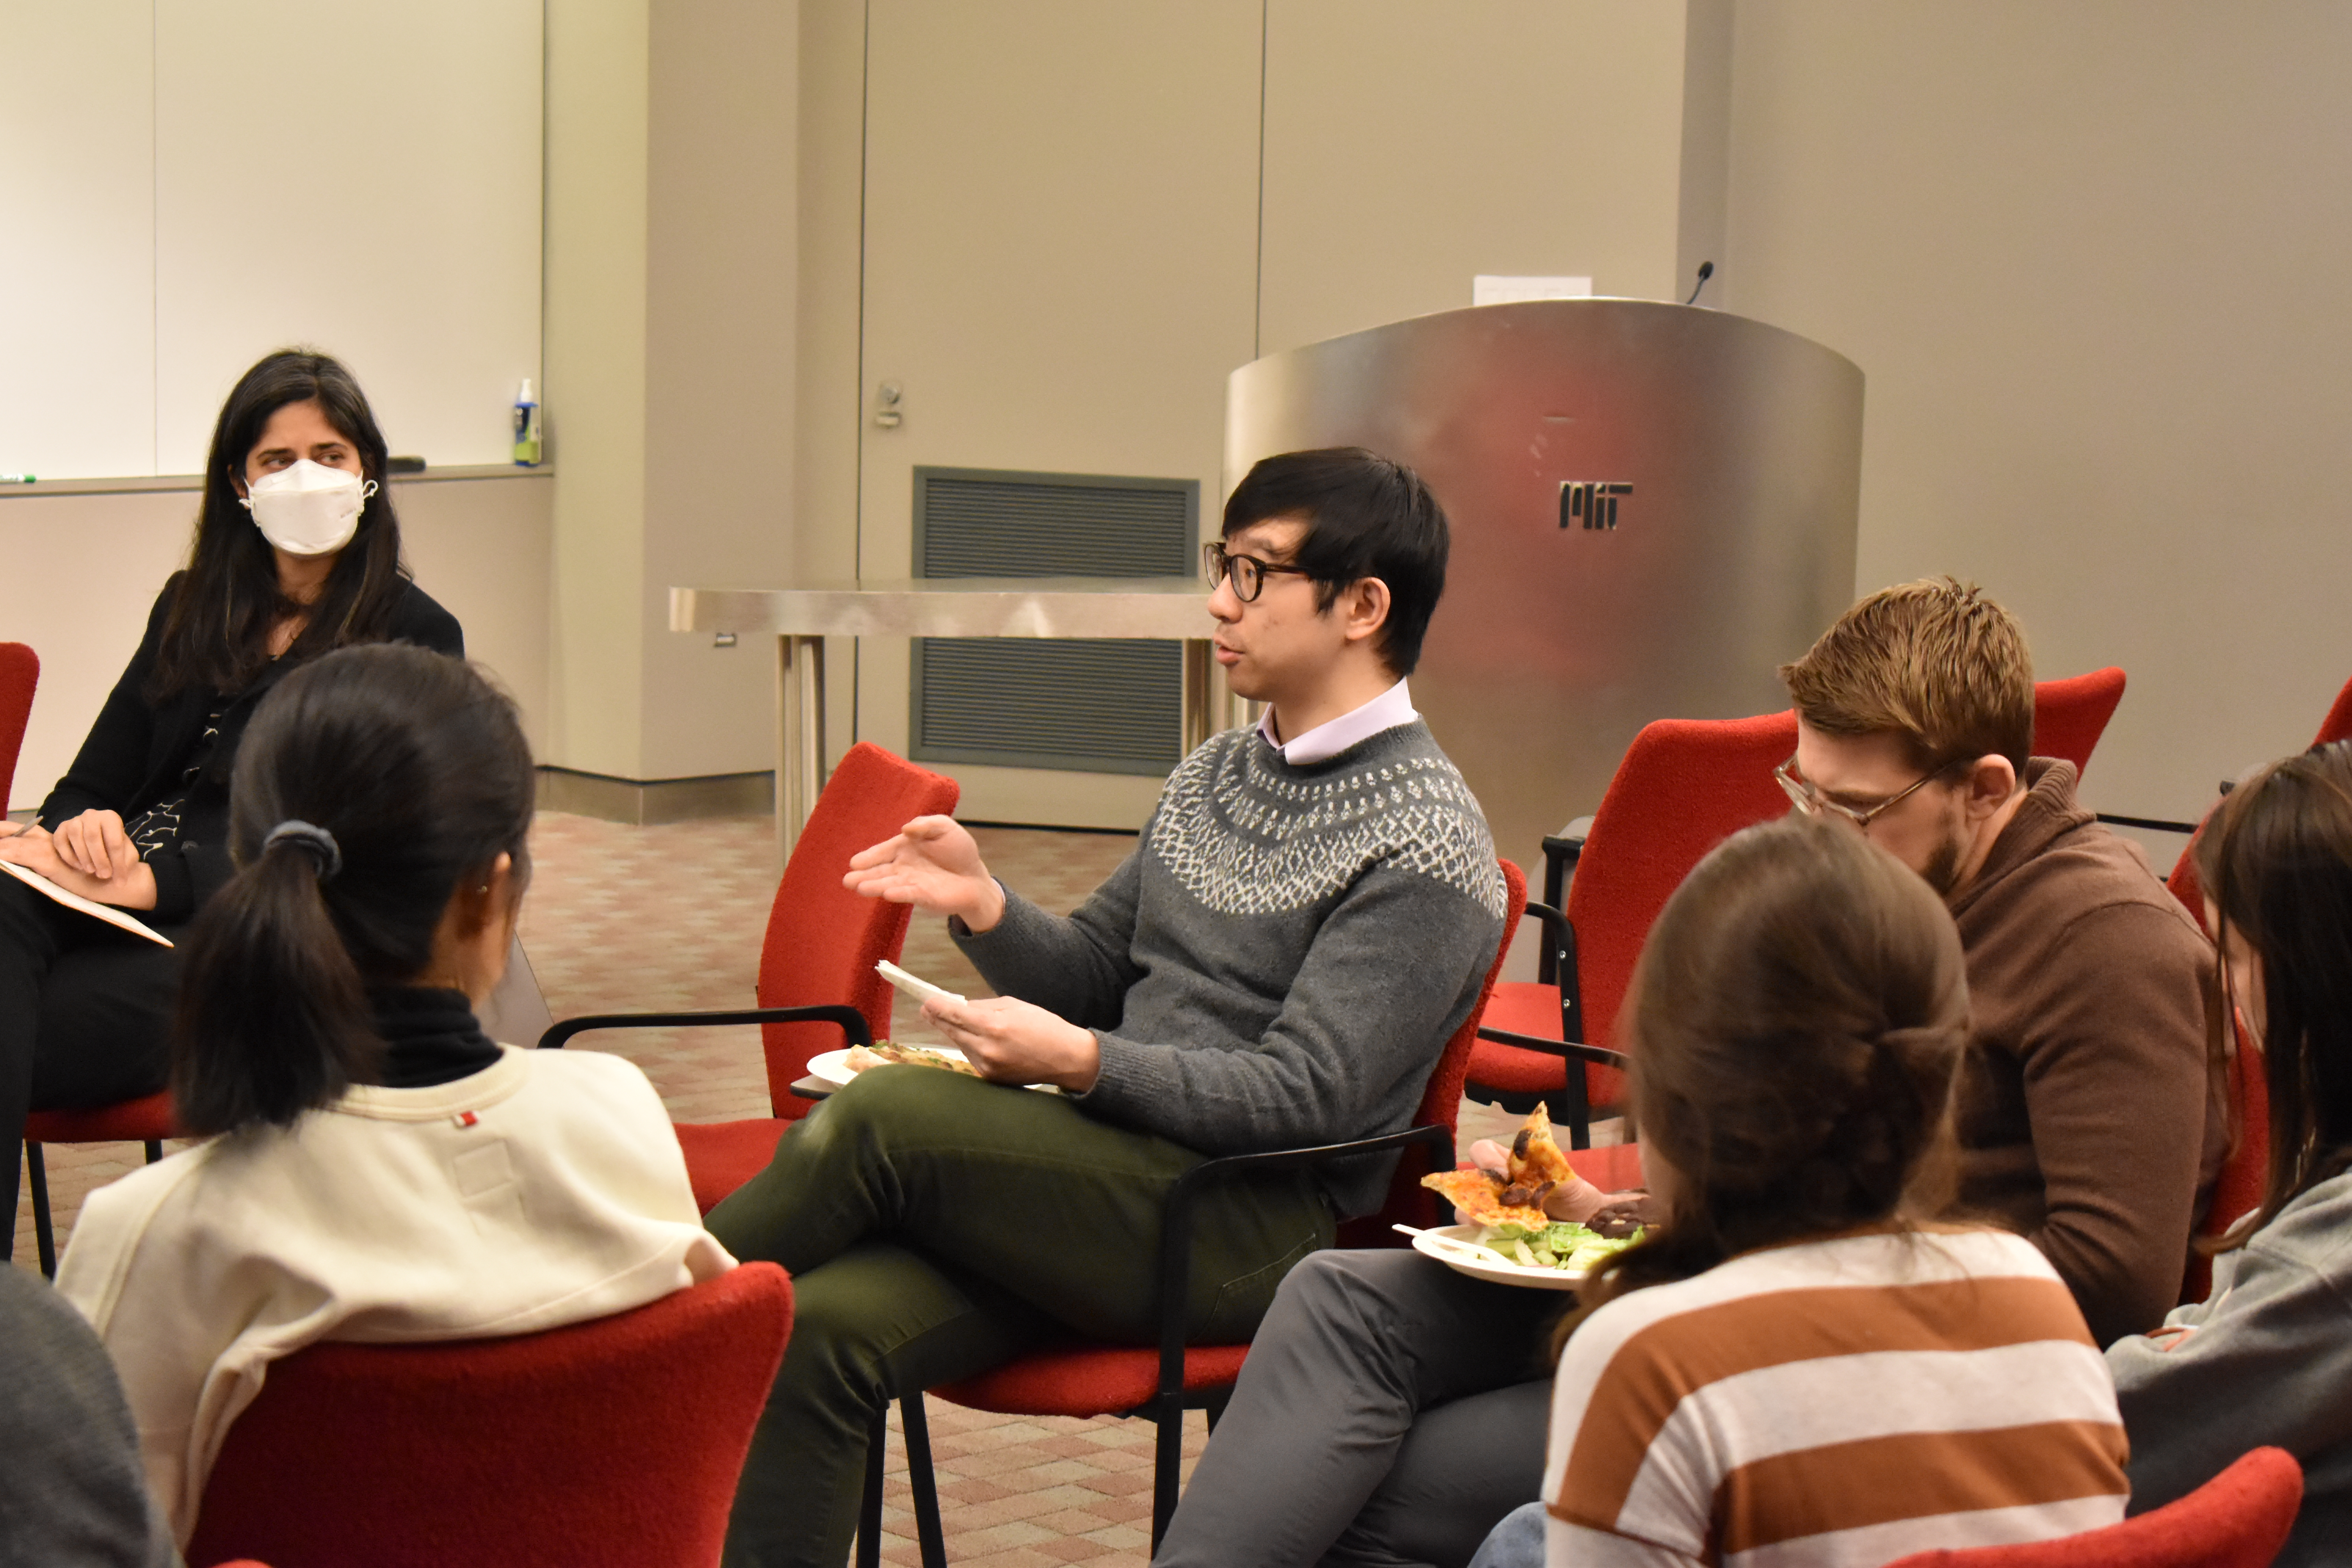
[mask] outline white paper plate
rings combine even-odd
[[[808,1067],[808,1075],[837,1087],[845,1086],[856,1074],[846,1066],[851,1052],[845,1048],[822,1053],[811,1058]],[[954,1047],[924,1047],[935,1050],[940,1055],[960,1061],[965,1060],[963,1053]]]
[[[1525,1266],[1503,1261],[1474,1244],[1483,1226],[1458,1225],[1423,1230],[1411,1238],[1415,1249],[1460,1273],[1496,1283],[1551,1290],[1574,1289],[1585,1277],[1582,1272]]]

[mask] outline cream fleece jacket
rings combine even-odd
[[[360,1088],[284,1130],[263,1128],[206,1141],[91,1194],[58,1272],[58,1289],[89,1319],[114,1358],[134,1415],[150,1489],[182,1544],[189,1539],[208,1474],[230,1424],[260,1390],[268,1363],[320,1340],[400,1342],[521,1334],[619,1312],[727,1271],[735,1261],[702,1227],[669,1118],[642,1072],[621,1058],[590,1051],[541,1052],[507,1047],[496,1064],[454,1082],[421,1089]]]

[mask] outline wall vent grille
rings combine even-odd
[[[917,638],[912,651],[909,756],[917,761],[1158,775],[1180,761],[1181,746],[1181,649],[1176,643],[1155,639],[1056,640]],[[1199,508],[1198,481],[919,467],[914,471],[914,565],[917,577],[1168,576],[1192,573]]]

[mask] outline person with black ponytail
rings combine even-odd
[[[170,940],[229,879],[228,786],[241,737],[259,701],[286,672],[334,647],[397,639],[462,656],[459,623],[409,579],[387,480],[387,447],[363,392],[340,362],[313,351],[286,350],[268,355],[241,376],[221,409],[212,440],[188,567],[169,578],[150,614],[143,637],[73,763],[28,826],[0,824],[0,855],[87,899],[131,910]],[[178,956],[0,877],[0,1169],[13,1195],[26,1110],[89,1108],[142,1096],[161,1089]]]
[[[528,876],[535,772],[513,706],[463,661],[395,644],[338,650],[284,678],[253,716],[235,769],[227,840],[239,869],[192,923],[172,1041],[171,1079],[179,1116],[203,1142],[90,1194],[60,1268],[58,1287],[94,1324],[121,1370],[154,1498],[184,1544],[222,1437],[276,1359],[320,1339],[403,1342],[518,1334],[625,1310],[730,1268],[734,1259],[702,1229],[681,1154],[661,1101],[636,1067],[608,1053],[515,1049],[484,1038],[473,1014],[501,976]]]
[[[2305,1468],[2303,1507],[2277,1563],[2287,1566],[2341,1562],[2352,1535],[2352,1405],[2344,1395],[2352,1370],[2352,742],[2339,742],[2268,765],[2228,794],[2196,844],[2195,861],[2222,960],[2223,994],[2210,1022],[2214,1047],[2257,1050],[2267,1095],[2268,1169],[2262,1203],[2220,1245],[2207,1299],[2174,1311],[2155,1333],[2119,1340],[2107,1352],[2131,1445],[2132,1512],[2160,1507],[2201,1486],[2253,1447],[2286,1447]]]
[[[1716,1563],[1758,1555],[1868,1567],[1930,1548],[2053,1539],[2120,1520],[2126,1505],[2125,1438],[2105,1363],[2069,1289],[2025,1238],[1989,1227],[1941,1222],[1953,1184],[1952,1092],[1969,1039],[1960,937],[1938,897],[1920,877],[1849,828],[1797,816],[1735,836],[1703,860],[1668,901],[1646,941],[1622,1013],[1648,1180],[1664,1221],[1585,1281],[1580,1310],[1561,1325],[1541,1501],[1506,1518],[1473,1567]]]

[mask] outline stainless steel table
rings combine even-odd
[[[774,635],[777,649],[776,830],[780,857],[787,858],[821,787],[825,754],[824,638],[829,636],[915,637],[1165,638],[1182,642],[1182,746],[1187,751],[1242,716],[1211,654],[1208,587],[1196,577],[1094,578],[861,580],[774,589],[671,588],[672,630]]]

